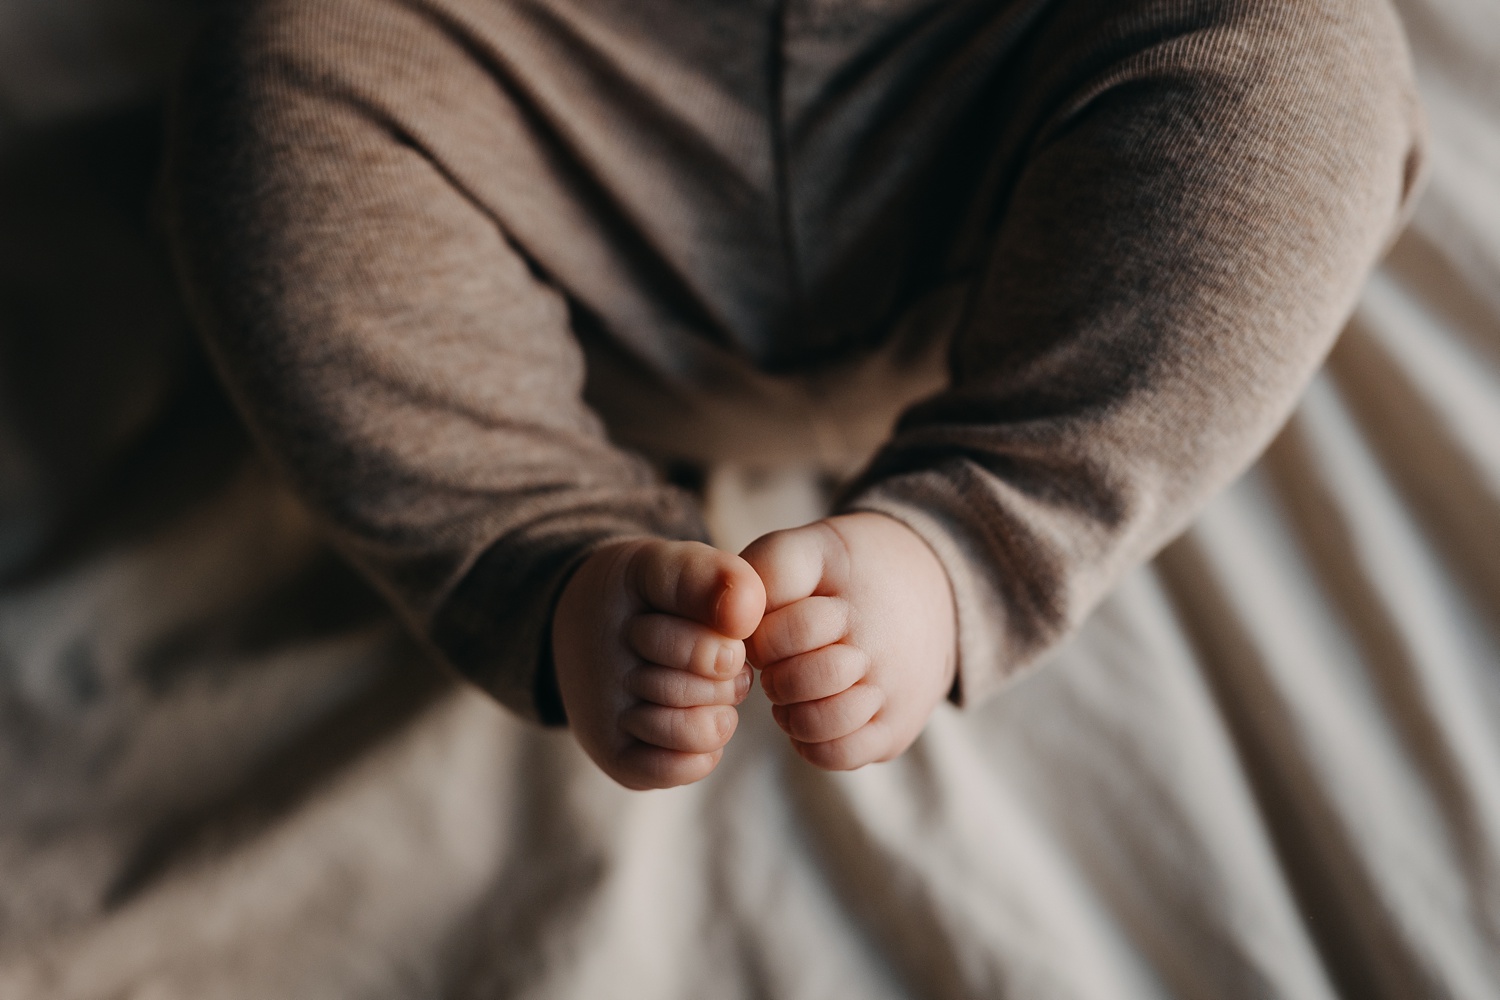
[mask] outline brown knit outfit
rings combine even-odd
[[[896,516],[927,539],[949,572],[958,608],[961,698],[977,699],[1067,634],[1125,570],[1149,557],[1266,444],[1329,347],[1412,192],[1420,128],[1403,42],[1391,12],[1373,0],[1311,2],[807,0],[264,0],[234,5],[214,23],[189,70],[178,114],[168,195],[180,265],[201,329],[250,424],[350,555],[457,668],[520,713],[559,721],[545,650],[551,608],[568,573],[594,544],[626,535],[704,536],[697,504],[643,461],[801,460],[838,468],[867,455],[905,414],[841,504]]]

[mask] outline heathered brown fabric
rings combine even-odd
[[[962,697],[978,698],[1067,633],[1123,572],[1152,554],[1265,445],[1330,345],[1367,270],[1392,234],[1417,174],[1418,119],[1402,43],[1391,13],[1380,3],[1011,2],[484,2],[476,0],[265,0],[234,5],[205,38],[182,91],[169,193],[181,269],[211,349],[256,432],[354,558],[457,667],[517,711],[551,720],[544,637],[553,601],[570,568],[599,541],[636,533],[703,536],[694,499],[662,482],[635,450],[660,460],[775,455],[836,466],[866,453],[896,410],[949,382],[905,416],[843,503],[896,515],[921,533],[945,563],[958,601]],[[923,362],[948,352],[947,379]]]

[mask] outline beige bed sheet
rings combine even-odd
[[[479,694],[438,677],[327,551],[213,402],[184,407],[186,432],[160,446],[148,474],[106,481],[138,517],[0,584],[0,998],[719,997],[1500,998],[1500,13],[1491,0],[1407,0],[1399,5],[1413,42],[1433,134],[1432,179],[1411,227],[1373,279],[1325,371],[1265,458],[1156,561],[1130,576],[1073,641],[995,700],[961,713],[944,706],[906,757],[847,775],[816,772],[789,752],[757,694],[718,773],[696,787],[638,795],[611,786],[563,734],[520,724]],[[727,541],[812,513],[817,493],[798,474],[719,469],[712,483],[715,522]],[[5,543],[23,546],[22,521],[49,514],[12,488]],[[10,443],[10,484],[26,482],[25,448]]]

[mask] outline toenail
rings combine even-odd
[[[725,607],[730,599],[730,595],[733,587],[732,581],[726,580],[722,590],[715,603],[713,615],[714,626],[717,627],[722,620]]]
[[[736,658],[734,649],[727,644],[721,646],[716,655],[715,662],[715,672],[721,675],[732,672],[736,665]]]

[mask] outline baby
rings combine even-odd
[[[756,668],[777,722],[811,764],[840,770],[890,758],[912,743],[939,700],[979,701],[1070,633],[1123,574],[1155,554],[1270,441],[1329,348],[1414,190],[1421,130],[1398,24],[1380,0],[1226,3],[1138,0],[755,2],[549,0],[253,0],[217,6],[180,88],[164,195],[181,277],[210,352],[254,434],[343,550],[445,663],[522,716],[571,728],[608,775],[637,789],[691,783],[717,766]],[[835,469],[868,458],[833,517],[757,540],[738,557],[711,549],[697,501],[652,470],[762,461]],[[918,378],[921,358],[942,358],[937,379]]]
[[[616,781],[635,789],[668,787],[700,780],[716,767],[737,724],[736,707],[748,694],[755,665],[776,720],[802,758],[822,768],[844,770],[891,758],[908,748],[955,680],[955,610],[945,572],[925,542],[902,523],[880,514],[859,512],[763,536],[737,557],[701,543],[638,539],[603,546],[584,561],[563,591],[553,621],[554,664],[561,695],[576,737],[595,762]]]

